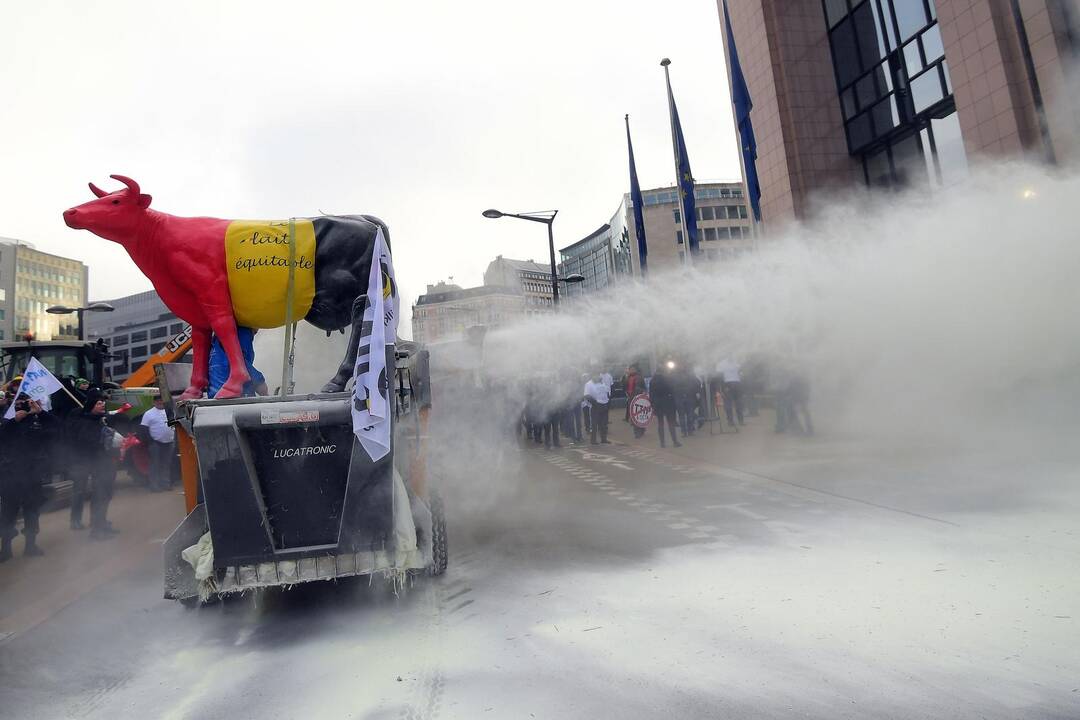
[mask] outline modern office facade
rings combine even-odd
[[[523,317],[526,311],[525,297],[519,288],[486,285],[465,289],[455,285],[441,282],[434,285],[428,285],[426,293],[420,296],[412,307],[412,337],[414,342],[427,346],[439,343],[463,339],[470,328],[481,327],[487,329],[496,328],[513,322]]]
[[[719,182],[700,182],[695,185],[698,233],[701,252],[699,262],[712,263],[736,258],[752,249],[754,241],[749,212],[742,183]],[[687,252],[677,186],[642,190],[644,221],[648,250],[648,270],[657,271],[685,265]],[[618,224],[626,229],[622,233],[627,239],[632,275],[641,276],[637,235],[634,228],[632,202],[625,194],[611,223],[614,228]]]
[[[618,212],[612,220],[581,240],[560,250],[561,261],[559,267],[560,278],[579,273],[584,278],[582,282],[565,284],[559,289],[568,298],[596,293],[632,275],[630,251],[630,236],[624,220],[625,212]]]
[[[74,307],[85,306],[87,301],[88,268],[80,261],[36,250],[33,246],[15,239],[0,238],[0,342],[24,338],[28,333],[38,340],[76,340],[80,334],[76,314],[57,315],[46,313],[48,307],[60,305]]]
[[[1068,92],[1070,59],[1077,57],[1077,0],[742,0],[727,3],[739,57],[754,106],[750,116],[756,134],[763,223],[767,229],[811,215],[816,201],[856,184],[875,187],[947,186],[963,180],[971,164],[981,158],[1026,158],[1060,163],[1076,157],[1077,105]],[[716,3],[723,24],[723,2]]]
[[[122,383],[132,371],[141,365],[167,342],[186,327],[186,323],[179,319],[164,305],[156,291],[152,290],[106,301],[116,309],[111,313],[86,313],[87,331],[87,340],[104,339],[110,348],[112,357],[107,366],[111,380]]]

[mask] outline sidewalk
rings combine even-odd
[[[122,479],[118,478],[116,494],[109,508],[109,518],[119,534],[108,540],[98,542],[89,540],[89,530],[71,531],[69,525],[69,512],[66,507],[42,515],[38,544],[46,553],[45,557],[27,558],[23,556],[23,537],[21,533],[14,543],[15,557],[0,565],[0,644],[48,619],[95,588],[116,578],[136,567],[152,554],[161,552],[161,543],[183,519],[185,512],[183,494],[178,490],[153,494]],[[84,524],[89,509],[84,510]]]

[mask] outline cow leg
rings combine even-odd
[[[237,334],[237,327],[231,308],[226,312],[210,318],[214,333],[224,350],[229,362],[230,369],[228,378],[214,397],[218,399],[238,397],[243,394],[243,388],[250,378]]]
[[[210,342],[210,329],[206,327],[197,327],[192,325],[192,340],[193,367],[189,386],[178,399],[183,400],[188,400],[200,398],[207,386]]]
[[[336,374],[321,390],[325,393],[342,392],[353,375],[358,349],[358,344],[361,334],[364,314],[366,307],[366,295],[360,295],[353,301],[351,315],[351,326],[346,355]]]

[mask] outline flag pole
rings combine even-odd
[[[664,68],[666,86],[668,94],[669,108],[669,124],[671,125],[672,143],[676,174],[676,187],[679,198],[679,207],[684,230],[688,227],[685,215],[686,206],[682,198],[680,176],[680,159],[674,121],[673,95],[668,67],[671,63],[670,59],[665,57],[661,60],[660,65]],[[693,262],[688,229],[685,233],[685,265],[693,267]]]
[[[733,35],[728,35],[726,31],[724,36],[726,53],[725,68],[729,86],[729,97],[732,121],[738,148],[738,156],[744,196],[751,225],[752,248],[756,254],[758,247],[758,240],[760,232],[757,219],[754,214],[750,197],[743,150],[742,134],[739,128],[733,90],[733,79],[731,63],[732,49],[729,44],[733,41]],[[724,15],[725,29],[730,28],[730,19],[726,0],[722,4]]]

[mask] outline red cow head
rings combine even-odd
[[[150,195],[141,193],[139,186],[134,180],[120,175],[111,175],[111,177],[123,183],[125,188],[108,194],[90,182],[89,187],[97,199],[67,210],[63,213],[66,224],[71,228],[88,230],[104,238],[119,242],[123,242],[134,237],[152,199]]]

